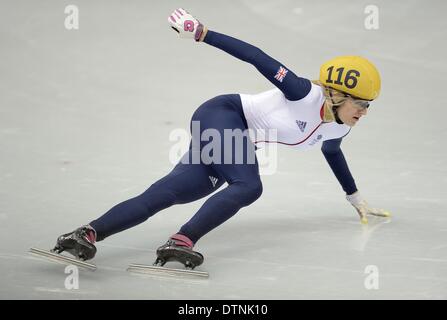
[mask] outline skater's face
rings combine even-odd
[[[352,127],[359,121],[361,117],[366,115],[368,109],[369,104],[365,103],[364,100],[357,101],[349,96],[343,104],[338,107],[336,112],[341,121],[348,126]]]

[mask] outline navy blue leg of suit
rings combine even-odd
[[[235,148],[231,149],[231,157],[233,161],[229,164],[221,163],[204,164],[198,156],[200,162],[194,164],[192,154],[199,154],[207,142],[200,141],[196,144],[192,143],[189,150],[169,174],[153,184],[141,195],[118,204],[102,216],[89,224],[97,231],[97,240],[101,240],[115,233],[125,230],[143,222],[159,211],[173,205],[191,202],[207,196],[219,188],[225,181],[229,185],[210,197],[190,220],[181,227],[180,232],[196,242],[204,235],[230,218],[241,208],[254,202],[262,193],[262,186],[254,147],[247,135],[243,139],[243,160],[241,164],[235,163]],[[214,98],[201,105],[194,113],[191,121],[199,121],[201,134],[205,129],[216,129],[224,138],[224,129],[236,129],[245,130],[247,126],[243,113],[239,95],[223,95]],[[220,160],[224,159],[226,150],[222,147]],[[218,179],[214,186],[210,176]],[[254,163],[247,162],[251,159],[255,159]],[[223,146],[223,138],[220,145]]]

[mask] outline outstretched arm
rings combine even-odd
[[[340,184],[348,196],[358,191],[355,182],[351,173],[349,169],[343,153],[340,147],[341,142],[342,138],[324,141],[321,149],[324,156],[329,165]]]
[[[368,224],[367,215],[372,215],[382,217],[389,217],[390,213],[382,209],[371,208],[367,202],[362,197],[358,191],[343,154],[340,146],[342,138],[324,141],[322,147],[322,151],[329,165],[346,193],[346,198],[357,211],[363,224]]]
[[[172,28],[177,31],[180,37],[194,39],[197,41],[202,41],[206,43],[222,50],[237,58],[249,63],[256,67],[269,81],[282,91],[286,98],[293,101],[299,100],[305,97],[311,91],[311,82],[307,79],[299,77],[282,64],[271,57],[258,48],[250,44],[229,36],[208,30],[195,18],[182,8],[179,8],[172,13],[168,20]]]
[[[299,77],[285,66],[265,53],[260,49],[252,45],[232,37],[209,30],[204,38],[204,42],[222,50],[239,59],[251,64],[273,84],[282,91],[287,99],[294,101],[304,98],[309,92],[311,88],[311,82],[307,79]]]

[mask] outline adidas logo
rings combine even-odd
[[[299,121],[301,120],[296,120],[296,122],[301,132],[304,132],[305,128],[307,124],[307,122]]]
[[[213,186],[214,187],[215,187],[218,181],[218,178],[211,176],[209,176],[209,180],[210,179]]]

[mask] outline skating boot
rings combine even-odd
[[[62,235],[57,239],[57,243],[55,247],[51,251],[58,254],[64,251],[66,251],[72,255],[76,258],[83,261],[92,259],[95,255],[97,250],[94,244],[96,240],[96,233],[94,229],[87,225],[81,227],[77,229],[72,232]]]
[[[157,258],[153,266],[164,266],[165,263],[172,261],[176,261],[182,263],[185,267],[187,269],[191,270],[203,263],[204,259],[203,255],[198,252],[192,250],[194,244],[189,238],[183,235],[179,234],[175,234],[162,246],[157,249]]]
[[[192,250],[194,243],[187,237],[180,234],[176,234],[171,236],[167,243],[157,249],[157,258],[153,265],[137,264],[130,264],[128,270],[129,272],[150,274],[174,276],[191,276],[204,278],[208,278],[209,276],[208,272],[193,270],[196,266],[201,265],[204,260],[203,255]],[[165,264],[171,261],[176,261],[182,263],[185,267],[185,269],[181,268],[175,269],[177,268],[164,267]]]

